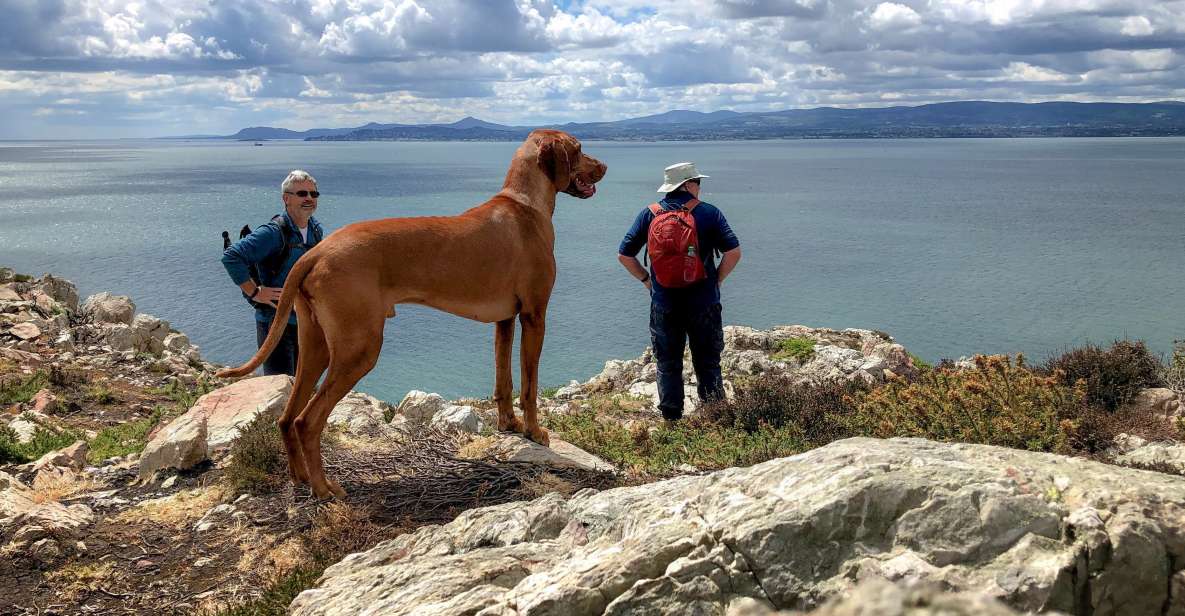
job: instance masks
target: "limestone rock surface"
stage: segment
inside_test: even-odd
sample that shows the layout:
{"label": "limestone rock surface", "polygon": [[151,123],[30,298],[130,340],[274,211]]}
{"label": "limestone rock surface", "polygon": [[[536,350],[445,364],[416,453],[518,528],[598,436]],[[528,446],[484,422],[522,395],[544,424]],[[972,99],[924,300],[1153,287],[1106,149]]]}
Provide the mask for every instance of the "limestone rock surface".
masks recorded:
{"label": "limestone rock surface", "polygon": [[855,439],[844,440],[795,456],[753,466],[598,492],[584,490],[565,500],[554,493],[538,499],[467,511],[449,524],[424,528],[351,556],[326,570],[316,587],[300,594],[290,607],[293,614],[476,614],[480,615],[723,614],[737,606],[811,610],[869,578],[908,584],[936,583],[952,591],[995,599],[1020,612],[1058,611],[1099,616],[1158,614],[1185,601],[1179,582],[1185,565],[1185,479],[1066,457],[978,445],[937,443],[918,439]]}

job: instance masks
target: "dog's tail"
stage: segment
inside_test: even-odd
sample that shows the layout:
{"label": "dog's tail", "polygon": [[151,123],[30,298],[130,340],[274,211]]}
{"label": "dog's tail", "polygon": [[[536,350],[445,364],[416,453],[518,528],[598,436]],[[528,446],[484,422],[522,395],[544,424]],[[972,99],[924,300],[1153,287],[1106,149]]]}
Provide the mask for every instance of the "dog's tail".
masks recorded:
{"label": "dog's tail", "polygon": [[217,377],[237,377],[249,374],[265,361],[278,344],[286,327],[289,315],[291,311],[301,284],[308,273],[316,262],[316,258],[304,255],[295,263],[286,279],[269,332],[265,340],[256,353],[246,364],[235,368],[225,368],[216,372]]}

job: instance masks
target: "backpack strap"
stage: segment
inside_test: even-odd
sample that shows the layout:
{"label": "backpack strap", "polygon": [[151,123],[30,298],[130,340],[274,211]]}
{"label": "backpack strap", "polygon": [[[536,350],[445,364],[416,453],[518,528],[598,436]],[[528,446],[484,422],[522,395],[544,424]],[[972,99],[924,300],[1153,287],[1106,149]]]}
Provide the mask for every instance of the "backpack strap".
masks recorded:
{"label": "backpack strap", "polygon": [[693,209],[702,202],[698,198],[693,198],[683,205],[685,210],[689,211],[693,210]]}
{"label": "backpack strap", "polygon": [[648,208],[654,216],[657,216],[662,210],[661,206],[657,202],[649,204]]}
{"label": "backpack strap", "polygon": [[282,243],[280,251],[265,259],[261,264],[265,266],[272,277],[277,275],[290,254],[291,248],[287,235],[285,220],[282,215],[275,215],[268,224],[274,224],[280,232]]}

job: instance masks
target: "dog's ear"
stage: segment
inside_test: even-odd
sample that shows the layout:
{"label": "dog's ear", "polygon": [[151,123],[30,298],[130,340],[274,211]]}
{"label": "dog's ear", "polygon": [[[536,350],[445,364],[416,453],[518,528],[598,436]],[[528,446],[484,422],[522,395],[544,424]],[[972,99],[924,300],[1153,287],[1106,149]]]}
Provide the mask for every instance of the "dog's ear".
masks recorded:
{"label": "dog's ear", "polygon": [[540,146],[540,163],[551,178],[557,191],[563,191],[568,188],[571,182],[572,167],[573,163],[572,159],[576,157],[575,148],[569,141],[561,136],[544,141]]}

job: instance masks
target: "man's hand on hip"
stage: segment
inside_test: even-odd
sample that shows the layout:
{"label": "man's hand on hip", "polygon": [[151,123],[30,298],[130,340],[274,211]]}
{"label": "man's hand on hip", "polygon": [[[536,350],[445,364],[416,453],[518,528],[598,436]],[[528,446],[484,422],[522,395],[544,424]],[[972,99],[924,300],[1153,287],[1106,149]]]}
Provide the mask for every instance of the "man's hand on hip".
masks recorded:
{"label": "man's hand on hip", "polygon": [[264,287],[260,286],[258,292],[253,299],[254,302],[275,306],[278,302],[282,293],[282,288],[268,287]]}

